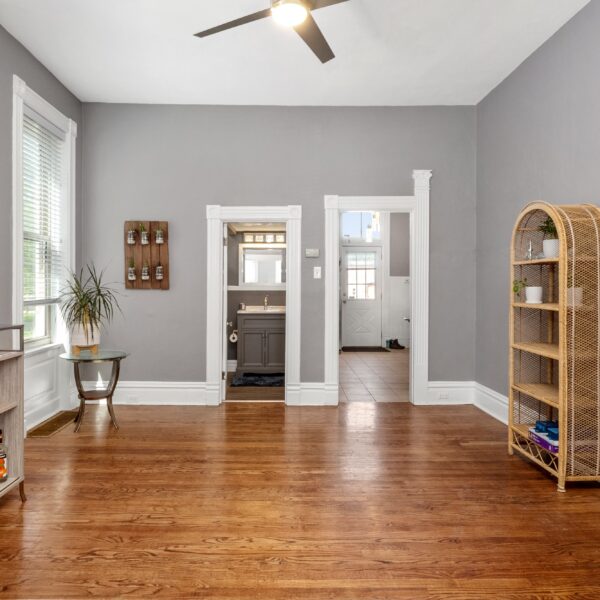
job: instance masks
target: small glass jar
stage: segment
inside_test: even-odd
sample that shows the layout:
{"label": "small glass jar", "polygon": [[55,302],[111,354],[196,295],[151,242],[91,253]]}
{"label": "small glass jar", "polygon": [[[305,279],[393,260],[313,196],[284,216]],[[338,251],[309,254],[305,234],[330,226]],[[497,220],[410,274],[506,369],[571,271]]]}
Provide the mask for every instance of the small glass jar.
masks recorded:
{"label": "small glass jar", "polygon": [[164,279],[164,269],[162,265],[157,265],[155,271],[155,280],[160,281]]}
{"label": "small glass jar", "polygon": [[149,243],[149,234],[147,230],[141,230],[140,233],[140,243],[143,245],[148,245]]}
{"label": "small glass jar", "polygon": [[148,281],[150,278],[150,270],[148,265],[144,265],[142,268],[141,273],[141,279],[144,281]]}
{"label": "small glass jar", "polygon": [[136,272],[135,267],[128,267],[128,280],[131,281],[135,281],[136,279]]}
{"label": "small glass jar", "polygon": [[136,241],[135,238],[136,234],[135,230],[128,230],[127,235],[127,244],[130,245],[135,245]]}
{"label": "small glass jar", "polygon": [[164,244],[164,234],[163,230],[156,230],[155,235],[155,243],[158,245]]}

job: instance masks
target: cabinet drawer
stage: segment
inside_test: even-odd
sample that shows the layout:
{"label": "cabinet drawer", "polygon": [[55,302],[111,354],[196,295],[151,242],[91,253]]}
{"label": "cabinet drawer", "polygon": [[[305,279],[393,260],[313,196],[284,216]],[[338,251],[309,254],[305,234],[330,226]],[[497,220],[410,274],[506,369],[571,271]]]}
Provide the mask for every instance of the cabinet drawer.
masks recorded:
{"label": "cabinet drawer", "polygon": [[281,315],[265,315],[238,315],[238,328],[240,331],[247,330],[285,330],[285,316]]}

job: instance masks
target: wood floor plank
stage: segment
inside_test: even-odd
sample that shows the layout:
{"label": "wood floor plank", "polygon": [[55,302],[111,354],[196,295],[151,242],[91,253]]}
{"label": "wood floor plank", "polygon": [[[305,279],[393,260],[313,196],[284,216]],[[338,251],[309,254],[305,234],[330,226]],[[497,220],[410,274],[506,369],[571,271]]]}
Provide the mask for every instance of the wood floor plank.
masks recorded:
{"label": "wood floor plank", "polygon": [[121,430],[113,430],[103,407],[90,407],[79,435],[69,428],[50,438],[26,439],[27,504],[22,505],[15,493],[0,501],[0,598],[116,598],[125,597],[249,599],[431,599],[448,600],[600,598],[600,486],[594,484],[570,485],[567,494],[557,494],[555,481],[519,458],[507,456],[505,427],[472,407],[416,407],[403,403],[350,402],[337,408],[297,408],[274,404],[227,404],[220,407],[117,407]]}

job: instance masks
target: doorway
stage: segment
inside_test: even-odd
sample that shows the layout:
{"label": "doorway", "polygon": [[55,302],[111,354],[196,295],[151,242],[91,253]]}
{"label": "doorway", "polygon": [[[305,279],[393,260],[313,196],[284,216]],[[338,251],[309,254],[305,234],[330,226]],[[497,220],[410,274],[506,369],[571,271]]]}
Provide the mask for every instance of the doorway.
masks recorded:
{"label": "doorway", "polygon": [[[210,405],[219,405],[226,399],[228,366],[228,347],[226,342],[233,331],[228,331],[228,301],[227,266],[228,262],[227,241],[227,226],[231,223],[243,223],[250,227],[255,224],[276,223],[285,225],[285,316],[284,335],[271,338],[284,346],[285,401],[289,404],[299,403],[300,391],[300,353],[301,331],[300,297],[301,293],[301,228],[302,210],[300,206],[281,206],[251,207],[208,205],[207,210],[207,249],[206,284],[207,296],[206,327],[206,369],[205,402]],[[250,306],[261,306],[257,303]]]}
{"label": "doorway", "polygon": [[340,270],[340,214],[346,211],[377,211],[408,214],[410,235],[410,265],[411,283],[409,292],[411,308],[410,321],[405,324],[410,332],[409,375],[409,400],[415,404],[428,404],[428,366],[429,292],[429,211],[431,170],[414,170],[414,194],[409,196],[363,196],[359,197],[325,196],[325,247],[326,253],[325,276],[325,326],[324,337],[325,353],[324,366],[326,387],[339,393],[340,389]]}

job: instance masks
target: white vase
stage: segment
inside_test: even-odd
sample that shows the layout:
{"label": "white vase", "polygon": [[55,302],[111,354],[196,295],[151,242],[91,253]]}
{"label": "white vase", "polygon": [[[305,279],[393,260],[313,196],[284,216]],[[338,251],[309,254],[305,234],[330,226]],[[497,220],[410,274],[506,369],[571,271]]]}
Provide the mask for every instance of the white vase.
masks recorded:
{"label": "white vase", "polygon": [[95,327],[92,334],[87,328],[87,336],[86,333],[86,328],[79,326],[75,326],[71,332],[71,346],[82,347],[87,347],[99,345],[100,341],[100,331]]}
{"label": "white vase", "polygon": [[545,258],[557,258],[559,255],[559,239],[543,239],[543,253]]}
{"label": "white vase", "polygon": [[583,302],[583,287],[572,287],[567,289],[567,303],[569,307],[577,307],[582,306]]}
{"label": "white vase", "polygon": [[525,286],[526,304],[541,304],[543,295],[543,288],[540,286]]}

